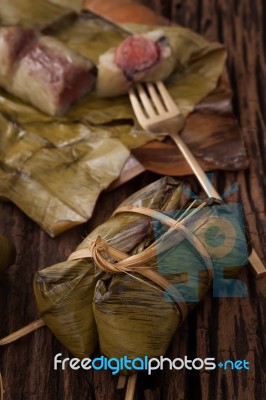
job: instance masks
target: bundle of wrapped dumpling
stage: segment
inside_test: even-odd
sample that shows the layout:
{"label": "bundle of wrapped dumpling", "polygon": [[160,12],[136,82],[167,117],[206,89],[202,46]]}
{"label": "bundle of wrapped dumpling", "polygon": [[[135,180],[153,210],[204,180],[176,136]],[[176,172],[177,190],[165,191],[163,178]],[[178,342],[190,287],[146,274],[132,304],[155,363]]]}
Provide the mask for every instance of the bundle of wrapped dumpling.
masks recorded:
{"label": "bundle of wrapped dumpling", "polygon": [[68,261],[47,268],[37,273],[34,285],[37,306],[41,317],[58,339],[77,357],[84,358],[91,354],[96,348],[98,343],[103,354],[108,357],[122,357],[126,355],[129,359],[146,356],[151,357],[161,356],[165,353],[173,335],[191,308],[200,301],[215,280],[215,295],[233,295],[231,277],[235,276],[239,269],[247,260],[245,235],[239,213],[235,207],[227,208],[222,204],[211,199],[205,202],[197,201],[182,209],[182,197],[183,185],[171,178],[165,177],[147,186],[124,201],[109,220],[94,230],[81,244]]}

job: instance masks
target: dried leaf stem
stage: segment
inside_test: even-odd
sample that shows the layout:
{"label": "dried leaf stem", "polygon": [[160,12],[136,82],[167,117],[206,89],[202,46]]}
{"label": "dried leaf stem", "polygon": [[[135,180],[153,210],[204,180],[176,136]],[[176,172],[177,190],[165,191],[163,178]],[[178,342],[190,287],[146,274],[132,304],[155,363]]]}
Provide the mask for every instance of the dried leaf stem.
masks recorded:
{"label": "dried leaf stem", "polygon": [[[35,321],[13,333],[0,340],[0,346],[6,345],[11,343],[36,330],[45,325],[44,321],[40,319]],[[1,397],[0,400],[2,400]]]}
{"label": "dried leaf stem", "polygon": [[137,374],[135,374],[128,377],[126,393],[125,398],[125,400],[133,400],[134,398],[135,391],[137,379]]}

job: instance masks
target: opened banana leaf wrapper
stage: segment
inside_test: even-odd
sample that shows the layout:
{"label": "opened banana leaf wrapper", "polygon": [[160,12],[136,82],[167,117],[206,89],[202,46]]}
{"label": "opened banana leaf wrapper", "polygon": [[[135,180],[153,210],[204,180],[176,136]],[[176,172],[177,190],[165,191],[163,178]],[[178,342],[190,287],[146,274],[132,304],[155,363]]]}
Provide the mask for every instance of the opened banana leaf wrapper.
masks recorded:
{"label": "opened banana leaf wrapper", "polygon": [[131,196],[118,207],[111,218],[89,234],[67,261],[52,266],[38,272],[35,278],[34,288],[38,310],[41,318],[63,345],[74,355],[80,358],[87,357],[95,351],[99,345],[101,352],[108,357],[157,357],[165,353],[173,335],[192,308],[201,300],[208,290],[212,287],[214,296],[232,297],[245,295],[245,289],[238,280],[233,279],[243,265],[247,264],[247,247],[241,212],[237,204],[223,204],[212,199],[189,202],[183,207],[183,185],[172,178],[165,177],[149,185]]}
{"label": "opened banana leaf wrapper", "polygon": [[[136,148],[153,139],[153,135],[141,130],[136,123],[130,103],[127,95],[111,98],[101,98],[94,92],[87,95],[70,108],[66,115],[54,117],[45,114],[1,88],[0,91],[0,196],[9,199],[53,237],[73,226],[86,222],[91,216],[97,199],[101,191],[105,189],[119,176],[131,150]],[[75,14],[64,6],[66,2],[35,1],[34,4],[28,0],[10,0],[1,7],[0,20],[2,25],[18,24],[39,30],[43,34],[49,35],[59,40],[72,50],[90,59],[97,64],[101,54],[118,44],[130,34],[147,32],[152,27],[128,24],[121,26],[112,24],[89,14]],[[210,43],[200,36],[188,29],[176,27],[162,27],[176,54],[176,68],[166,83],[171,94],[177,103],[184,117],[188,116],[202,99],[215,88],[223,70],[226,54],[224,47],[217,43]]]}

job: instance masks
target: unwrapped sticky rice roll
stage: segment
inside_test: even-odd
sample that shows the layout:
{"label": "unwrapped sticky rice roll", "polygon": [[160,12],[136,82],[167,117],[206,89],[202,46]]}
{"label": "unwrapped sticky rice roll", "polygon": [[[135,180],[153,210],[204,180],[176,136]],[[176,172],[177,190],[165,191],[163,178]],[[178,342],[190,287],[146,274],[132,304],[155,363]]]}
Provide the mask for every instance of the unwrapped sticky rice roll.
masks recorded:
{"label": "unwrapped sticky rice roll", "polygon": [[81,97],[91,91],[94,85],[96,72],[96,68],[92,62],[72,50],[56,39],[48,36],[42,36],[36,31],[22,27],[18,26],[6,26],[0,28],[0,86],[10,93],[31,104],[45,113],[53,116],[62,114],[74,103]]}
{"label": "unwrapped sticky rice roll", "polygon": [[176,63],[176,56],[170,44],[168,39],[162,30],[154,30],[142,35],[134,35],[127,38],[117,47],[110,49],[99,57],[97,87],[98,95],[102,97],[111,97],[126,93],[131,85],[138,82],[148,82],[166,79],[174,70]]}

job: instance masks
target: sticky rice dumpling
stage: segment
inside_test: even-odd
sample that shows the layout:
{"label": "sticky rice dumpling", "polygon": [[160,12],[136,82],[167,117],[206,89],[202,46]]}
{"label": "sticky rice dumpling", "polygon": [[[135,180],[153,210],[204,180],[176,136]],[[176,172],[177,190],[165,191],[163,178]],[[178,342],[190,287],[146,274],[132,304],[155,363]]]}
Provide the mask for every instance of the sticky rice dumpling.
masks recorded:
{"label": "sticky rice dumpling", "polygon": [[31,104],[42,111],[52,116],[64,113],[69,107],[69,106],[91,90],[95,81],[95,73],[96,69],[92,62],[67,47],[58,40],[48,36],[42,36],[32,29],[26,28],[19,26],[5,26],[0,28],[0,85],[10,93]]}

